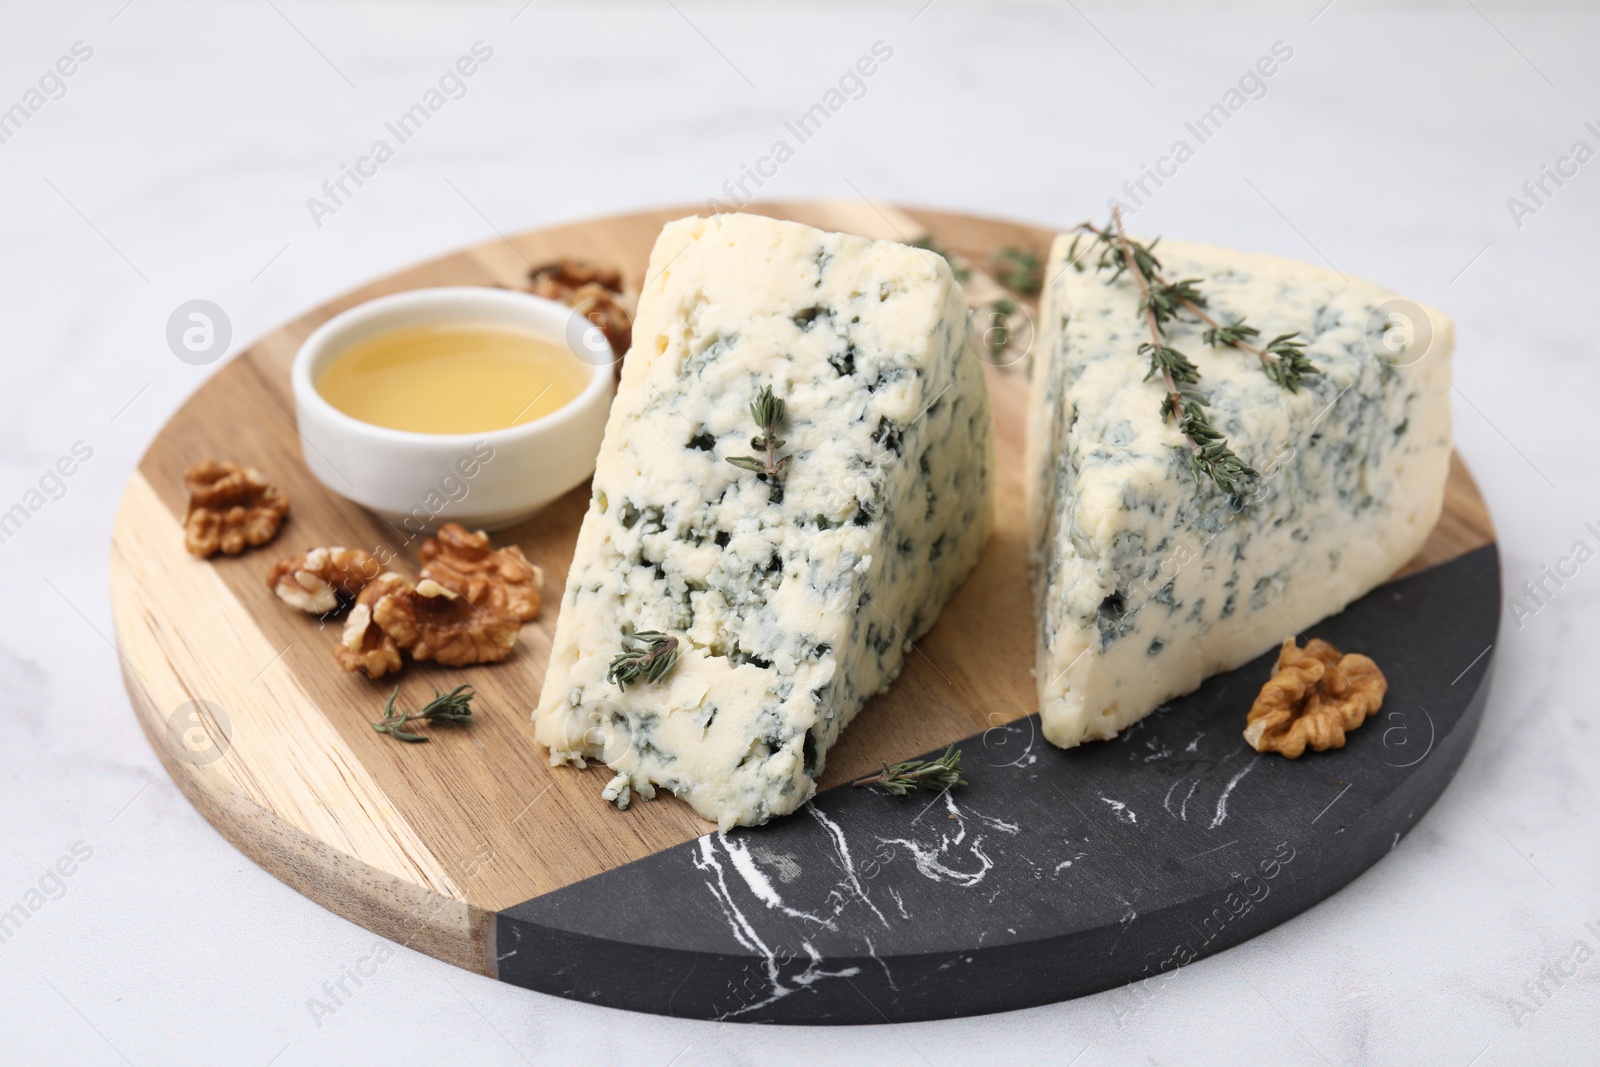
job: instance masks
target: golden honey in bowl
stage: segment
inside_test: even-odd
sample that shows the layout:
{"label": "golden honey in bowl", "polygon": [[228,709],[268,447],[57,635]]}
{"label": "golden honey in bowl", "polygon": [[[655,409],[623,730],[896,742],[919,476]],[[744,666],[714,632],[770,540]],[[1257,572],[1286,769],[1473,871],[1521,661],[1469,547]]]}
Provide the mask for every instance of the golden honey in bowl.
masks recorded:
{"label": "golden honey in bowl", "polygon": [[432,434],[465,434],[503,429],[549,415],[574,400],[588,384],[589,372],[566,347],[520,330],[495,325],[433,324],[396,329],[361,341],[334,357],[316,382],[317,391],[336,409],[363,422],[393,429]]}

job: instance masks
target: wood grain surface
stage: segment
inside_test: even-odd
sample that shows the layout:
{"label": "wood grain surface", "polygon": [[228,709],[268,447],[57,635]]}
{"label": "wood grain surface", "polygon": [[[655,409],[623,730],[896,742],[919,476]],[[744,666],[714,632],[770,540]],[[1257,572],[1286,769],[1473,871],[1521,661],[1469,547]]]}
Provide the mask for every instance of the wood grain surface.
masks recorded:
{"label": "wood grain surface", "polygon": [[[516,544],[547,573],[544,610],[503,664],[458,670],[417,663],[378,684],[338,669],[331,654],[338,630],[280,604],[263,580],[276,559],[324,544],[393,551],[398,569],[416,574],[418,539],[325,489],[302,463],[289,382],[290,363],[303,338],[334,314],[379,295],[431,285],[521,284],[531,265],[568,255],[618,267],[636,289],[661,224],[695,210],[669,209],[577,223],[497,241],[406,270],[338,298],[260,340],[219,370],[162,429],[126,490],[115,528],[111,573],[113,608],[127,685],[142,726],[174,779],[200,811],[246,854],[313,900],[390,938],[475,970],[485,971],[485,931],[499,910],[704,834],[710,827],[668,794],[619,814],[597,797],[610,772],[549,767],[530,725],[588,486],[581,486],[521,526],[495,534],[495,544]],[[1026,381],[1021,364],[987,368],[998,441],[997,523],[979,567],[924,639],[889,692],[871,702],[831,754],[823,788],[851,779],[885,760],[903,758],[1033,713],[1032,636],[1021,478]],[[182,550],[183,469],[208,455],[256,467],[289,495],[294,510],[274,543],[239,557],[197,561]],[[751,205],[749,210],[867,236],[907,241],[928,233],[980,269],[1002,245],[1047,249],[1052,232],[1027,225],[854,201]],[[370,729],[395,681],[404,704],[419,705],[437,689],[469,681],[478,690],[476,726],[436,732],[428,745],[402,745]],[[1493,542],[1492,524],[1472,479],[1458,459],[1452,466],[1445,516],[1408,573]],[[193,701],[208,701],[221,712],[204,720],[217,757],[205,762],[174,743],[169,723]],[[997,290],[981,273],[968,290],[975,301]]]}

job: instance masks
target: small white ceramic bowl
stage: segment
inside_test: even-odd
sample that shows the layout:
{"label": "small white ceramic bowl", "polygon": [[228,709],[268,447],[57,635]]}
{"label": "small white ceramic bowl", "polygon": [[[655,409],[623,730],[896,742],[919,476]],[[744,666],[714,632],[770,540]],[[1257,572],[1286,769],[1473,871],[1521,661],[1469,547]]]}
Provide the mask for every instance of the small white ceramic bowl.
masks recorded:
{"label": "small white ceramic bowl", "polygon": [[[292,367],[292,384],[303,457],[312,473],[329,488],[415,534],[453,520],[476,530],[514,525],[593,475],[614,388],[614,356],[599,331],[564,305],[525,293],[482,287],[446,287],[411,291],[378,298],[345,311],[320,326],[302,345]],[[391,429],[360,421],[334,408],[316,389],[316,381],[331,360],[358,343],[391,330],[436,323],[494,324],[521,329],[561,346],[587,374],[588,383],[576,399],[549,415],[504,429],[470,434],[431,434]]]}

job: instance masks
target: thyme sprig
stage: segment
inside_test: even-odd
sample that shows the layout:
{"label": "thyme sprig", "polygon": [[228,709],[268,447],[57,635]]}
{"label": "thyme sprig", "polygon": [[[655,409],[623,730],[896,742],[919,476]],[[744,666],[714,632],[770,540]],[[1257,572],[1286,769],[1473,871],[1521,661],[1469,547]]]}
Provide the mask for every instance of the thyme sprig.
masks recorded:
{"label": "thyme sprig", "polygon": [[786,406],[784,400],[775,396],[770,386],[763,388],[750,408],[752,417],[763,433],[751,439],[751,448],[765,452],[765,458],[754,456],[728,457],[727,461],[737,467],[775,478],[780,474],[790,461],[790,457],[777,457],[776,450],[783,447],[786,442],[776,437],[776,428],[784,420]]}
{"label": "thyme sprig", "polygon": [[[1079,228],[1092,234],[1103,247],[1097,269],[1111,269],[1113,283],[1130,267],[1126,257],[1114,246],[1124,242],[1133,249],[1133,265],[1145,280],[1140,311],[1151,310],[1163,330],[1182,310],[1192,314],[1207,327],[1201,338],[1209,347],[1229,346],[1255,355],[1268,379],[1294,393],[1304,378],[1322,373],[1303,352],[1306,345],[1297,332],[1278,335],[1264,345],[1252,343],[1261,333],[1241,317],[1225,324],[1209,313],[1209,303],[1199,289],[1200,279],[1167,280],[1162,273],[1162,266],[1154,251],[1159,239],[1147,245],[1127,239],[1121,228],[1120,211],[1114,208],[1112,224],[1101,230],[1086,222]],[[1077,263],[1076,238],[1069,252],[1070,261]]]}
{"label": "thyme sprig", "polygon": [[855,781],[854,786],[876,785],[893,796],[903,796],[919,788],[945,790],[968,784],[960,772],[961,751],[950,745],[941,756],[931,760],[913,760],[893,765],[883,762],[881,772]]}
{"label": "thyme sprig", "polygon": [[[1180,351],[1167,344],[1168,325],[1177,318],[1180,308],[1193,308],[1195,300],[1203,300],[1194,278],[1169,283],[1160,275],[1161,265],[1154,253],[1156,241],[1148,245],[1129,239],[1124,232],[1119,210],[1114,208],[1111,223],[1103,230],[1085,222],[1080,228],[1093,234],[1102,249],[1096,269],[1110,272],[1111,283],[1127,272],[1133,276],[1141,293],[1139,312],[1146,318],[1151,340],[1140,345],[1137,352],[1151,361],[1145,380],[1159,379],[1166,392],[1160,411],[1164,422],[1171,417],[1190,444],[1188,467],[1197,480],[1209,479],[1225,492],[1237,495],[1245,480],[1259,478],[1259,474],[1232,451],[1222,433],[1211,422],[1205,395],[1193,387],[1200,379],[1199,369]],[[1076,260],[1075,247],[1068,252]]]}
{"label": "thyme sprig", "polygon": [[1005,287],[1021,295],[1028,296],[1038,295],[1042,288],[1044,267],[1040,257],[1032,248],[1007,246],[1000,249],[994,257],[995,278]]}
{"label": "thyme sprig", "polygon": [[427,742],[431,740],[428,736],[406,731],[401,728],[410,721],[426,721],[429,725],[452,724],[459,725],[472,724],[474,720],[470,704],[476,693],[471,685],[463,684],[446,694],[436,690],[434,699],[417,712],[413,713],[395,709],[399,689],[397,685],[386,702],[384,718],[371,724],[376,732],[388,735],[398,740],[411,743]]}
{"label": "thyme sprig", "polygon": [[[653,683],[660,681],[672,668],[679,658],[678,639],[661,632],[652,630],[623,635],[623,651],[612,660],[606,678],[624,690],[630,685],[638,682]],[[638,642],[644,647],[632,648],[627,644],[630,640]]]}

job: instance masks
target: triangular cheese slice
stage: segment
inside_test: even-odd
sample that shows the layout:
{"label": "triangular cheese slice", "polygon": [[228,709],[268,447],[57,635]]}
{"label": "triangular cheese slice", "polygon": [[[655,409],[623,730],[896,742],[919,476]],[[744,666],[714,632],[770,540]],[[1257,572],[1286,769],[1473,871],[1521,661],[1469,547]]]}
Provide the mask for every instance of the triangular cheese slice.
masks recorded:
{"label": "triangular cheese slice", "polygon": [[1054,242],[1042,298],[1040,340],[1031,385],[1027,478],[1038,643],[1037,682],[1044,735],[1060,746],[1107,738],[1214,674],[1240,666],[1371,590],[1417,554],[1440,514],[1452,447],[1449,405],[1453,327],[1449,318],[1366,281],[1297,262],[1196,244],[1162,241],[1155,250],[1168,280],[1197,278],[1212,315],[1225,323],[1243,317],[1266,339],[1297,332],[1320,373],[1291,392],[1269,379],[1251,352],[1207,345],[1192,314],[1172,328],[1170,343],[1197,364],[1213,423],[1237,454],[1261,474],[1246,491],[1234,496],[1189,472],[1187,440],[1159,415],[1164,392],[1138,347],[1150,339],[1136,280],[1126,272],[1113,283],[1084,252],[1087,240],[1064,235]]}
{"label": "triangular cheese slice", "polygon": [[[866,700],[898,676],[909,648],[974,566],[991,528],[993,445],[987,393],[959,289],[942,257],[904,245],[832,233],[752,215],[726,215],[671,222],[655,246],[566,588],[536,719],[536,735],[557,763],[599,759],[618,772],[605,796],[620,805],[665,786],[724,829],[791,812],[811,796],[829,749]],[[621,687],[607,675],[628,634],[656,631],[678,642],[679,659],[661,678]],[[750,404],[768,386],[787,408],[778,432],[788,464],[776,479],[728,461],[760,454]]]}

